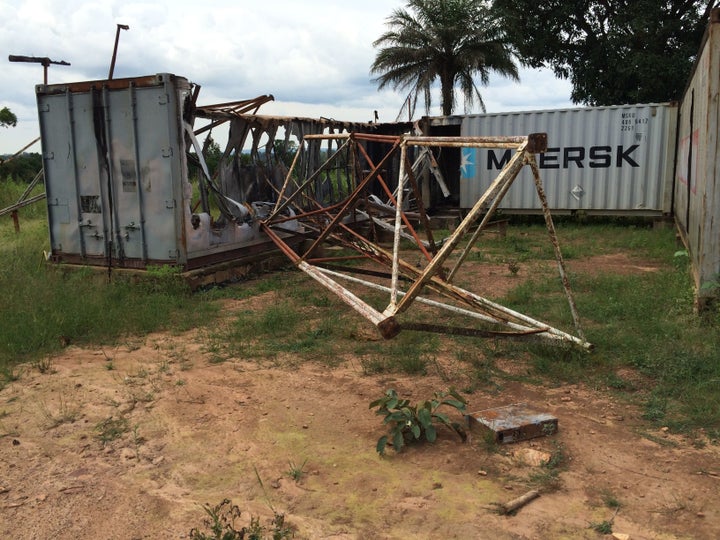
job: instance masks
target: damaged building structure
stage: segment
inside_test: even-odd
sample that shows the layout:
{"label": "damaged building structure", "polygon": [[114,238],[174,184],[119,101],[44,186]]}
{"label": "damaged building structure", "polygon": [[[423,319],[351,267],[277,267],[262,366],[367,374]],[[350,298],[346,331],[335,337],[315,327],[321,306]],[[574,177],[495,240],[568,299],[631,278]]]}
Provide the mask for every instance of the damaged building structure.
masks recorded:
{"label": "damaged building structure", "polygon": [[[582,334],[535,157],[548,149],[545,133],[504,136],[442,136],[443,127],[428,122],[383,124],[261,115],[258,111],[272,96],[206,106],[198,105],[200,87],[179,76],[164,73],[141,77],[36,86],[42,140],[51,245],[50,262],[87,265],[109,269],[142,269],[163,264],[176,267],[197,284],[207,283],[207,275],[233,277],[233,268],[242,273],[250,265],[264,265],[280,254],[375,325],[386,339],[406,330],[568,342],[587,349],[592,348]],[[558,263],[559,272],[575,324],[574,335],[501,306],[473,292],[462,277],[462,265],[522,169],[530,170]],[[507,161],[448,237],[435,240],[426,207],[438,193],[444,198],[452,194],[445,180],[458,166],[461,150],[488,148],[510,153]],[[212,147],[212,132],[227,129],[227,142],[213,171],[208,168],[206,155]],[[428,324],[427,310],[440,310],[473,323]],[[366,292],[387,294],[387,303],[368,298]],[[378,240],[389,235],[391,246]]]}

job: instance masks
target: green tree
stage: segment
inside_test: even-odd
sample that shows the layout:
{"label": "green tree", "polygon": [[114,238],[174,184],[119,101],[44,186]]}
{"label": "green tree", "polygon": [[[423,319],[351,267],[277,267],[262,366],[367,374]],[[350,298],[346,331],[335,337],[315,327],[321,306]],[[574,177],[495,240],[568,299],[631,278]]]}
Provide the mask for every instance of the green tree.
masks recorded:
{"label": "green tree", "polygon": [[423,94],[426,111],[431,107],[431,86],[439,79],[443,116],[452,114],[456,104],[455,87],[459,87],[464,97],[466,112],[477,101],[484,112],[485,106],[476,83],[476,77],[484,87],[488,84],[491,71],[519,81],[517,67],[505,33],[489,2],[484,0],[409,0],[405,9],[397,9],[386,19],[389,30],[374,42],[374,47],[380,47],[371,68],[379,89],[389,86],[395,89],[407,90],[412,116],[419,95]]}
{"label": "green tree", "polygon": [[0,111],[0,126],[5,127],[15,127],[17,123],[17,117],[7,107],[3,107]]}
{"label": "green tree", "polygon": [[570,80],[573,88],[571,98],[573,102],[594,105],[659,102],[680,98],[693,64],[711,8],[717,1],[685,0],[547,0],[540,2],[533,0],[494,0],[494,9],[500,14],[521,62],[532,67],[550,67],[557,76]]}

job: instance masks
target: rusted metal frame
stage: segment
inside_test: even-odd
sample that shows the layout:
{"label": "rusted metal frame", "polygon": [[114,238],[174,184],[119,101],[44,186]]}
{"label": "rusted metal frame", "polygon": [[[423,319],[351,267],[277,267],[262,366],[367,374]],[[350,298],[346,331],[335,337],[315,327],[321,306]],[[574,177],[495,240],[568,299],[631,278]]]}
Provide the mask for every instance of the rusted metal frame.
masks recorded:
{"label": "rusted metal frame", "polygon": [[14,204],[10,206],[0,210],[0,217],[14,212],[23,207],[28,206],[45,198],[47,194],[43,193],[24,200],[19,201]]}
{"label": "rusted metal frame", "polygon": [[[358,185],[355,190],[347,199],[342,209],[334,217],[328,226],[321,233],[304,255],[303,258],[316,249],[321,242],[333,231],[344,216],[348,212],[356,205],[363,191],[372,179],[379,176],[378,172],[380,169],[393,154],[399,145],[397,141],[378,164]],[[358,147],[362,149],[361,145]]]}
{"label": "rusted metal frame", "polygon": [[[247,113],[254,109],[255,113],[264,104],[275,99],[272,95],[268,96],[266,95],[250,100],[211,105],[196,108],[195,113],[196,117],[211,119],[219,113],[226,114],[227,117],[218,119],[213,121],[208,125],[198,129],[195,133],[195,135],[201,134],[227,122],[235,116],[239,116]],[[229,111],[215,108],[224,107],[230,107],[237,104],[237,107]]]}
{"label": "rusted metal frame", "polygon": [[[348,140],[316,170],[312,174],[311,176],[304,181],[290,197],[286,197],[285,202],[280,203],[281,199],[284,195],[288,183],[291,177],[293,170],[292,166],[288,173],[286,180],[280,193],[276,205],[268,219],[268,222],[272,220],[274,216],[283,211],[288,205],[292,203],[296,196],[301,192],[321,174],[332,162],[340,152],[351,141]],[[295,164],[295,159],[293,162],[293,168]]]}
{"label": "rusted metal frame", "polygon": [[[517,330],[524,331],[535,329],[553,339],[574,343],[586,349],[591,350],[593,346],[583,339],[578,338],[523,314],[491,301],[473,293],[441,280],[437,276],[433,276],[427,286],[436,292],[449,298],[462,302],[475,308],[484,310],[491,319],[484,319],[488,322],[506,325]],[[346,228],[347,232],[355,237],[358,245],[355,249],[366,250],[375,254],[374,260],[380,264],[390,266],[392,259],[392,255],[380,247],[372,243],[351,229]],[[406,272],[406,276],[411,280],[422,275],[421,271],[399,258],[397,263]],[[433,305],[458,312],[463,309],[456,306],[452,306],[429,300],[423,299],[422,303],[435,302]],[[397,294],[404,297],[408,294],[398,290]],[[464,314],[471,314],[476,313],[464,309]],[[392,292],[391,288],[385,287],[386,292]],[[339,274],[349,280],[350,277]],[[383,312],[387,315],[387,310]]]}
{"label": "rusted metal frame", "polygon": [[378,328],[385,339],[393,338],[401,330],[393,317],[387,317],[378,311],[351,292],[323,274],[320,269],[306,262],[293,251],[267,224],[261,223],[261,228],[271,239],[292,261],[300,269],[336,295],[344,302],[354,309]]}
{"label": "rusted metal frame", "polygon": [[[532,324],[527,325],[514,322],[505,318],[495,316],[488,313],[483,313],[444,303],[424,297],[418,296],[416,300],[419,303],[453,312],[457,314],[468,316],[490,324],[504,325],[522,334],[533,334],[540,338],[559,341],[571,341],[584,346],[577,338],[527,317],[522,317]],[[340,272],[336,272],[330,269],[320,268],[323,273],[332,276],[373,289],[389,293],[391,289],[386,286],[354,277]],[[506,309],[482,298],[486,303],[479,304],[483,307],[488,308],[498,307]],[[405,292],[399,291],[400,296]]]}
{"label": "rusted metal frame", "polygon": [[[292,178],[292,174],[295,168],[303,147],[305,143],[304,144],[304,140],[301,140],[296,151],[292,162],[287,174],[279,195],[272,212],[269,217],[271,218],[278,213],[278,209],[284,197],[285,192]],[[290,197],[291,200],[294,197]]]}
{"label": "rusted metal frame", "polygon": [[483,210],[486,202],[500,191],[505,183],[512,183],[523,166],[523,158],[527,144],[526,138],[516,152],[488,189],[476,203],[465,218],[451,236],[447,238],[442,247],[428,265],[420,278],[413,284],[397,306],[393,309],[393,313],[399,313],[408,308],[412,301],[420,292],[425,284],[441,269],[442,265],[452,252],[462,237]]}
{"label": "rusted metal frame", "polygon": [[545,330],[533,329],[523,332],[518,332],[496,331],[436,324],[412,322],[404,322],[400,324],[401,330],[410,330],[462,336],[494,338],[501,337],[505,339],[523,339],[534,338]]}
{"label": "rusted metal frame", "polygon": [[315,140],[336,139],[340,139],[355,138],[357,134],[345,132],[344,133],[330,134],[324,134],[326,133],[318,134],[307,134],[303,136],[303,140]]}
{"label": "rusted metal frame", "polygon": [[401,142],[402,136],[392,135],[385,135],[362,133],[354,133],[354,137],[358,140],[361,140],[369,142],[382,142],[393,143],[397,142],[398,144]]}
{"label": "rusted metal frame", "polygon": [[[394,232],[394,226],[387,222],[377,217],[373,216],[366,212],[361,210],[356,210],[358,214],[370,220],[381,228]],[[401,237],[412,242],[417,245],[416,239],[411,235],[402,231],[400,233]],[[421,241],[422,245],[427,249],[432,249],[430,243],[426,241]]]}
{"label": "rusted metal frame", "polygon": [[430,251],[435,255],[438,249],[435,243],[430,222],[427,216],[422,200],[422,198],[412,166],[408,167],[409,162],[405,164],[408,174],[408,176],[417,204],[420,219],[426,232],[427,240],[429,244]]}
{"label": "rusted metal frame", "polygon": [[564,291],[568,301],[573,320],[578,335],[583,341],[587,341],[580,324],[579,316],[566,271],[556,232],[545,193],[543,188],[538,165],[533,154],[529,154],[526,159],[531,168],[536,188],[542,207],[547,229],[553,246],[560,276]]}
{"label": "rusted metal frame", "polygon": [[476,136],[454,137],[411,136],[405,136],[404,139],[407,144],[418,146],[467,147],[468,145],[486,148],[517,148],[520,144],[528,142],[528,136]]}
{"label": "rusted metal frame", "polygon": [[[415,239],[416,244],[427,260],[431,261],[433,257],[427,250],[423,244],[414,228],[405,214],[400,210],[399,216],[405,224],[411,234]],[[396,209],[399,207],[392,192],[383,179],[382,175],[378,174],[377,178],[380,185],[388,197],[391,204],[395,205]],[[358,145],[358,147],[368,163],[372,164],[372,160],[365,149],[362,145]],[[400,144],[401,148],[404,147],[403,138],[397,138],[401,140]],[[394,147],[382,161],[384,162],[387,157],[394,151]],[[401,171],[403,168],[403,161],[401,157]],[[402,173],[399,177],[402,178]]]}
{"label": "rusted metal frame", "polygon": [[254,108],[256,109],[268,102],[274,100],[273,95],[262,95],[251,99],[226,102],[201,106],[197,109],[204,111],[218,109],[222,111],[230,109],[237,114],[243,114]]}
{"label": "rusted metal frame", "polygon": [[593,345],[589,343],[583,338],[582,339],[545,324],[530,317],[484,298],[469,291],[464,290],[451,284],[447,284],[439,282],[450,290],[454,290],[463,294],[464,300],[472,305],[481,306],[485,309],[500,313],[515,320],[536,328],[545,328],[546,331],[557,336],[562,340],[572,342],[588,350],[592,349]]}
{"label": "rusted metal frame", "polygon": [[[519,323],[528,324],[536,328],[548,328],[548,326],[533,319],[508,309],[444,281],[436,276],[433,276],[427,286],[435,292],[454,300],[459,301],[471,306],[484,309],[495,318],[497,322],[509,323],[513,319]],[[354,237],[357,244],[356,249],[366,250],[375,254],[374,258],[377,262],[390,268],[392,267],[393,255],[377,245],[369,241],[348,227],[347,232]],[[403,260],[398,258],[399,265],[405,273],[406,277],[414,282],[424,274],[421,270]],[[398,296],[404,296],[408,293],[399,291]],[[391,292],[390,287],[387,292]]]}
{"label": "rusted metal frame", "polygon": [[477,241],[480,234],[494,214],[497,208],[512,185],[512,182],[508,182],[503,185],[501,189],[486,212],[476,230],[463,251],[460,255],[454,266],[446,277],[447,281],[450,282],[462,264],[464,262]]}
{"label": "rusted metal frame", "polygon": [[44,170],[42,167],[35,176],[31,182],[26,188],[23,193],[18,199],[17,203],[24,201],[29,194],[34,188],[38,183],[40,179],[44,177]]}

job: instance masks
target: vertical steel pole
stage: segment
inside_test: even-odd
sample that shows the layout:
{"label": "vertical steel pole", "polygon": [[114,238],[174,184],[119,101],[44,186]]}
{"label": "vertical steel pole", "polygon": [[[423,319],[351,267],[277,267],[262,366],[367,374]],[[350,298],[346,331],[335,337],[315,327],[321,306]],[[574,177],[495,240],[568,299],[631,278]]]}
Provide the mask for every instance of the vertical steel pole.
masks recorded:
{"label": "vertical steel pole", "polygon": [[121,29],[124,30],[129,30],[129,25],[117,24],[117,28],[113,52],[108,78],[110,81],[113,77],[114,69],[116,61],[117,52],[119,41],[119,37]]}

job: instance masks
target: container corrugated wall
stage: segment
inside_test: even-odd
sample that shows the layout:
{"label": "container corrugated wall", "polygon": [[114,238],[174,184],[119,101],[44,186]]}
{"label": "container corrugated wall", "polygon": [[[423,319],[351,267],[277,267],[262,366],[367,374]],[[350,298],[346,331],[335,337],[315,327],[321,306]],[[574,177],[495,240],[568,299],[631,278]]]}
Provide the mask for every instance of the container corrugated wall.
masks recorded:
{"label": "container corrugated wall", "polygon": [[182,109],[184,96],[189,90],[188,80],[169,74],[160,74],[152,76],[104,81],[92,81],[36,87],[48,208],[51,254],[54,261],[144,268],[148,264],[184,264],[186,260],[183,202],[183,184],[187,184]]}
{"label": "container corrugated wall", "polygon": [[709,297],[718,297],[718,284],[720,277],[720,145],[718,138],[720,123],[720,9],[714,9],[699,57],[682,102],[678,132],[678,154],[676,174],[674,206],[675,219],[690,253],[698,300],[702,305]]}
{"label": "container corrugated wall", "polygon": [[[474,115],[462,117],[461,136],[508,136],[544,132],[548,133],[548,152],[537,157],[550,208],[554,211],[567,212],[580,210],[596,214],[662,215],[671,211],[672,180],[677,107],[673,104],[634,105]],[[509,159],[511,151],[486,149],[462,149],[460,180],[460,207],[472,207]],[[520,212],[533,212],[541,209],[530,170],[523,170],[499,207],[504,210]]]}

